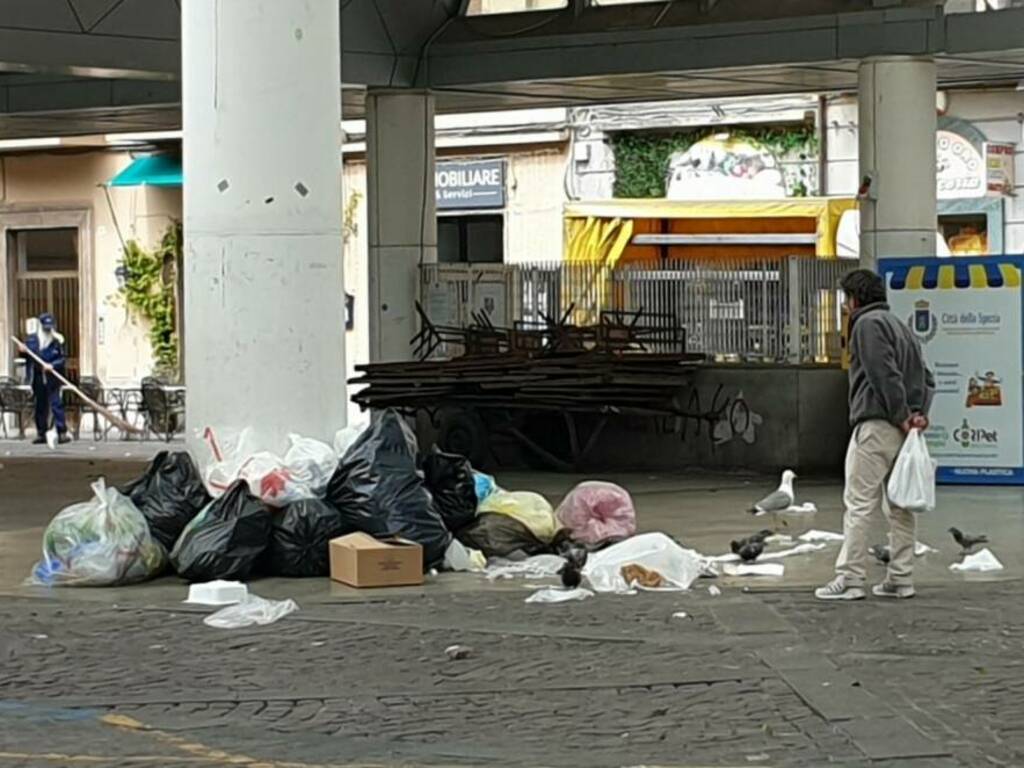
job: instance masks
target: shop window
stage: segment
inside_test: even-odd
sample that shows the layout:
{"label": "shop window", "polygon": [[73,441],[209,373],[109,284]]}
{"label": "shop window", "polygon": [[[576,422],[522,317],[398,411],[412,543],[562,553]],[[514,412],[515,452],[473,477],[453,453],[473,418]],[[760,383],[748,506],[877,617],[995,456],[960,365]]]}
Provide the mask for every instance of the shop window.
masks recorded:
{"label": "shop window", "polygon": [[438,217],[438,259],[440,263],[502,263],[504,259],[504,217],[500,215],[460,215]]}
{"label": "shop window", "polygon": [[568,6],[568,0],[470,0],[466,10],[466,15],[471,16],[499,14],[560,9]]}
{"label": "shop window", "polygon": [[983,212],[975,214],[955,214],[939,216],[939,227],[942,235],[947,244],[952,255],[988,255],[988,245],[987,217]]}
{"label": "shop window", "polygon": [[609,6],[633,4],[649,4],[657,2],[664,6],[664,0],[590,0],[592,6]]}

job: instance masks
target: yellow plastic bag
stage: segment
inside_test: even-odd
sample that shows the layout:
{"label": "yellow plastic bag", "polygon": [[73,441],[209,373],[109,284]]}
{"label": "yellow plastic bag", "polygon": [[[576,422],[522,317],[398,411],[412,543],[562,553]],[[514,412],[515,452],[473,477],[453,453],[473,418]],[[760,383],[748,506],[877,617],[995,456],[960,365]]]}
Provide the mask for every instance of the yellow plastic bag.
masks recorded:
{"label": "yellow plastic bag", "polygon": [[558,528],[558,524],[551,504],[539,494],[526,491],[517,491],[513,492],[497,490],[485,499],[478,507],[478,514],[493,513],[505,515],[518,521],[524,525],[539,539],[546,544],[551,542]]}

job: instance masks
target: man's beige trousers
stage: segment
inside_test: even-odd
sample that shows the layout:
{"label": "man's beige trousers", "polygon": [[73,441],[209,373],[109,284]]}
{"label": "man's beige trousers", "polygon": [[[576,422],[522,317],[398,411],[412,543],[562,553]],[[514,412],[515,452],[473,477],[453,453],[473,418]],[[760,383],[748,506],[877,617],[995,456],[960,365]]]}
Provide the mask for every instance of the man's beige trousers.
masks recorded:
{"label": "man's beige trousers", "polygon": [[866,576],[871,518],[879,513],[887,515],[890,529],[889,540],[891,558],[888,567],[888,581],[898,585],[911,585],[915,543],[915,518],[913,513],[888,505],[886,497],[886,482],[904,441],[904,435],[901,430],[885,421],[871,420],[860,424],[855,428],[850,441],[845,462],[844,521],[844,541],[836,563],[836,573],[845,576],[848,585],[863,586]]}

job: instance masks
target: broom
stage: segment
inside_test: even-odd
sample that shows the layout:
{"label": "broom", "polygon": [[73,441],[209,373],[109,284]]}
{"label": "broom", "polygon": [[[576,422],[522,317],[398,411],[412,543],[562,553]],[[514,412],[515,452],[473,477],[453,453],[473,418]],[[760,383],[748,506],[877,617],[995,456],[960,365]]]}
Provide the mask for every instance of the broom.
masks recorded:
{"label": "broom", "polygon": [[[96,412],[100,413],[115,426],[123,431],[138,434],[145,434],[143,430],[129,423],[92,399],[84,393],[76,386],[55,370],[51,368],[47,373],[55,378],[65,387],[71,391]],[[44,368],[49,365],[34,353],[20,340],[14,336],[10,336],[11,340],[15,343],[21,352],[27,355]]]}

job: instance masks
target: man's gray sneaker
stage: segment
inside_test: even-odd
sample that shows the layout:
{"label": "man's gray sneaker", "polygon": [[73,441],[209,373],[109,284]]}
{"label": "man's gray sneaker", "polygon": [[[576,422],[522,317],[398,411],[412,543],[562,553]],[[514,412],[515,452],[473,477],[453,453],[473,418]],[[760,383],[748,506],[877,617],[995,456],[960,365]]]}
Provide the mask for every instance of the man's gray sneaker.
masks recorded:
{"label": "man's gray sneaker", "polygon": [[916,593],[914,587],[910,585],[898,585],[888,581],[885,581],[872,587],[872,592],[874,596],[883,598],[904,599],[908,599],[914,597]]}
{"label": "man's gray sneaker", "polygon": [[838,576],[826,585],[815,590],[815,598],[822,600],[860,600],[866,598],[866,591],[861,587],[847,584],[844,576]]}

